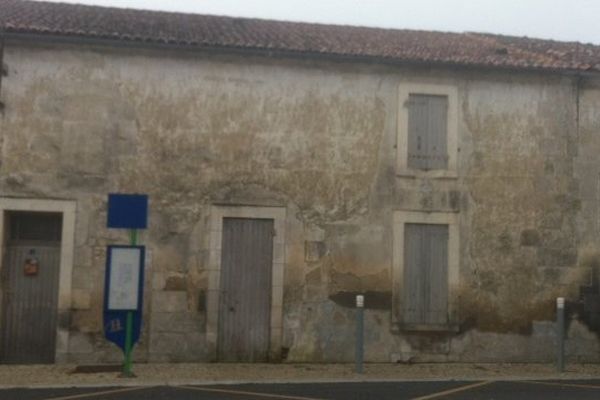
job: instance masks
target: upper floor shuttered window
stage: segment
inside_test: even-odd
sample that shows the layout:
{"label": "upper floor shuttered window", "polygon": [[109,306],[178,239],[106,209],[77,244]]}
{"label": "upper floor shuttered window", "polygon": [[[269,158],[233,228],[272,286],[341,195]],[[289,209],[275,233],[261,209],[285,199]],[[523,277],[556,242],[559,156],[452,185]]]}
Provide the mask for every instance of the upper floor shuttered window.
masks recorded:
{"label": "upper floor shuttered window", "polygon": [[448,97],[444,95],[416,94],[411,93],[406,104],[408,111],[408,150],[407,165],[409,169],[426,170],[443,170],[448,168]]}

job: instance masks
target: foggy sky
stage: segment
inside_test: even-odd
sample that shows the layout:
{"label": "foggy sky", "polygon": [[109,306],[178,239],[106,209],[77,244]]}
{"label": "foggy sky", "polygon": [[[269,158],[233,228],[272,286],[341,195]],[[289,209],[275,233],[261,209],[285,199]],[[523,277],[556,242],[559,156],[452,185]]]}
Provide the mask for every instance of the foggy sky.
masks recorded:
{"label": "foggy sky", "polygon": [[167,0],[50,0],[63,2],[92,4],[118,7],[141,8],[159,10],[284,20],[399,28],[462,32],[466,31],[485,32],[600,44],[600,0],[401,0]]}

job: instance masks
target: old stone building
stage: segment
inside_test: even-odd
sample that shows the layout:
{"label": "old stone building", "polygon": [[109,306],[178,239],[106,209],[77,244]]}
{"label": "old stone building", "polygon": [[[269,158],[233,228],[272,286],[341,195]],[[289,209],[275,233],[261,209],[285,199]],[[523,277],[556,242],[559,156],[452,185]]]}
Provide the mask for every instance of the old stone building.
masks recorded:
{"label": "old stone building", "polygon": [[[600,46],[512,37],[361,28],[129,10],[15,0],[0,0],[2,76],[0,90],[0,232],[3,251],[0,326],[1,362],[113,362],[121,358],[118,348],[104,339],[102,317],[106,245],[128,242],[127,231],[106,228],[108,192],[149,194],[149,226],[139,237],[147,249],[143,334],[134,354],[137,361],[352,361],[356,294],[365,294],[366,361],[551,361],[554,353],[555,298],[567,297],[569,313],[567,352],[570,361],[598,361],[600,231]],[[40,270],[33,274],[23,267],[23,256],[36,248]]]}

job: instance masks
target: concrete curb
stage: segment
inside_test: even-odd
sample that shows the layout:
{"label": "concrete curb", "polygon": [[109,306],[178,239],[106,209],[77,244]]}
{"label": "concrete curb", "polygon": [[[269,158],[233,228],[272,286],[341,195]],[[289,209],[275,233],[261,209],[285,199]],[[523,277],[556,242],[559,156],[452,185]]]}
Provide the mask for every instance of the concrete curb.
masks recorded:
{"label": "concrete curb", "polygon": [[429,382],[449,382],[456,381],[465,382],[488,381],[561,381],[598,380],[598,376],[586,375],[570,376],[556,375],[554,376],[525,376],[521,377],[509,376],[481,377],[424,378],[366,378],[358,377],[354,379],[343,378],[337,379],[276,379],[254,380],[192,380],[138,381],[134,378],[130,379],[119,379],[106,383],[77,383],[55,384],[48,385],[44,384],[20,385],[0,385],[0,390],[15,389],[82,389],[134,387],[147,387],[168,386],[172,387],[183,386],[244,385],[253,384],[257,385],[266,384],[327,384],[356,383]]}

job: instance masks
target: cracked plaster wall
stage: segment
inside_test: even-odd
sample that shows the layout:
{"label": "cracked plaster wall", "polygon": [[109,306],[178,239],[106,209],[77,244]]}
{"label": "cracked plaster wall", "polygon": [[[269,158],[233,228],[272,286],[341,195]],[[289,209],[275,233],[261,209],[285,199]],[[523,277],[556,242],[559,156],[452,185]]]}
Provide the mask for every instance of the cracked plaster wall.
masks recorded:
{"label": "cracked plaster wall", "polygon": [[[151,201],[150,227],[140,238],[149,248],[144,333],[134,355],[140,361],[207,361],[211,357],[206,348],[207,226],[211,204],[279,205],[287,208],[282,357],[290,361],[351,361],[353,356],[353,300],[355,293],[366,293],[366,360],[371,361],[549,361],[553,356],[554,297],[562,295],[575,302],[581,285],[591,285],[591,271],[600,264],[597,248],[600,165],[596,160],[600,143],[600,90],[592,82],[551,75],[399,67],[166,52],[73,47],[35,47],[8,44],[3,58],[9,69],[0,98],[7,106],[0,120],[0,192],[2,196],[74,199],[77,205],[70,362],[118,361],[120,354],[102,339],[101,327],[102,290],[105,245],[128,241],[124,232],[106,230],[106,193],[115,191],[149,193]],[[394,210],[458,212],[460,220],[460,287],[457,295],[460,332],[449,334],[392,333],[392,214]],[[395,176],[398,85],[407,82],[452,85],[458,88],[459,120],[458,179],[422,179]],[[568,348],[577,360],[598,360],[598,337],[573,314]]]}

